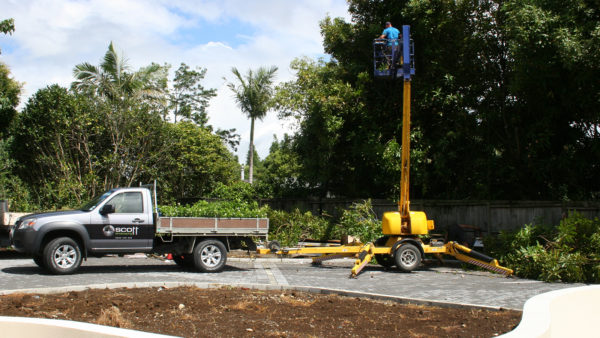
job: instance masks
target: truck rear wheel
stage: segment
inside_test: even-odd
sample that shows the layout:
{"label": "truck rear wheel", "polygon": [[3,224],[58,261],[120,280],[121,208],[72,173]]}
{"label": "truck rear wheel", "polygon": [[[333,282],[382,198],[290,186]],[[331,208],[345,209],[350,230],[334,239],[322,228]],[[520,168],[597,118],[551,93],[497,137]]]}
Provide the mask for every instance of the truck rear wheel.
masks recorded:
{"label": "truck rear wheel", "polygon": [[67,237],[60,237],[49,242],[44,248],[42,257],[43,265],[53,274],[64,275],[73,273],[80,267],[82,260],[82,256],[81,251],[77,242],[71,238]]}
{"label": "truck rear wheel", "polygon": [[410,272],[416,269],[420,265],[421,261],[421,253],[418,248],[414,245],[409,243],[405,243],[400,246],[396,251],[394,256],[396,265],[401,271],[406,272]]}
{"label": "truck rear wheel", "polygon": [[203,240],[195,246],[193,254],[194,262],[195,267],[200,271],[205,272],[216,272],[220,271],[224,268],[227,258],[227,252],[223,243],[217,240]]}

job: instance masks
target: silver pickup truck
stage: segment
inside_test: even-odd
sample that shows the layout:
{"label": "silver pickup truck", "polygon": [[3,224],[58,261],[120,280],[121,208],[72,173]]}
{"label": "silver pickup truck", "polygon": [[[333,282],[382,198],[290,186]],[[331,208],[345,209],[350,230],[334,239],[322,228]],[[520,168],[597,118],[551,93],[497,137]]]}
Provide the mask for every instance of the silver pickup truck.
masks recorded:
{"label": "silver pickup truck", "polygon": [[110,190],[92,200],[77,210],[26,215],[17,220],[10,231],[11,246],[17,251],[31,255],[36,264],[54,274],[70,274],[78,270],[83,260],[90,256],[99,257],[109,254],[126,254],[137,253],[172,254],[174,262],[182,266],[195,267],[198,271],[211,272],[220,271],[224,268],[229,250],[240,249],[256,250],[254,239],[267,239],[269,220],[265,218],[206,218],[184,217],[159,217],[156,212],[156,202],[152,192],[147,188],[119,188]]}

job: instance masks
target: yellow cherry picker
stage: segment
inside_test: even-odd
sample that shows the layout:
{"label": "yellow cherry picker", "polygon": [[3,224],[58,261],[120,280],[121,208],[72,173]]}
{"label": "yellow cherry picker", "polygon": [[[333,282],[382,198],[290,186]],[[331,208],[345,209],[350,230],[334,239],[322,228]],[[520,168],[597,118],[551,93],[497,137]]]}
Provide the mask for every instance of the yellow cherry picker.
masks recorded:
{"label": "yellow cherry picker", "polygon": [[381,78],[403,79],[403,115],[400,199],[398,203],[398,211],[383,213],[382,230],[384,236],[372,243],[355,243],[337,246],[288,248],[281,248],[276,244],[269,244],[267,249],[257,249],[258,254],[274,253],[279,255],[306,254],[316,254],[321,255],[313,258],[313,263],[318,264],[326,260],[344,257],[356,257],[355,264],[351,272],[351,277],[356,277],[373,258],[381,265],[385,267],[397,266],[401,271],[410,272],[419,266],[425,254],[433,254],[440,258],[443,254],[452,256],[459,260],[508,276],[513,274],[512,270],[499,265],[498,260],[454,242],[445,243],[438,239],[430,239],[427,243],[420,239],[434,229],[434,220],[428,220],[424,211],[410,211],[409,190],[410,158],[410,110],[411,76],[415,73],[413,56],[414,52],[413,42],[410,38],[410,26],[403,25],[401,39],[376,39],[373,44],[374,52],[374,77]]}

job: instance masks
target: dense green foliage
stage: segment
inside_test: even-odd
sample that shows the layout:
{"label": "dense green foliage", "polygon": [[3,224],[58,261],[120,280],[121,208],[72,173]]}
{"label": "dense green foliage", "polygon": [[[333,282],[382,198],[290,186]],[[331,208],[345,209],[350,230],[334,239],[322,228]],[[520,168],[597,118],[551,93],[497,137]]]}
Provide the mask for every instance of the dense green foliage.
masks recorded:
{"label": "dense green foliage", "polygon": [[296,209],[291,212],[271,209],[268,205],[259,206],[257,202],[257,187],[243,181],[228,185],[219,183],[209,195],[214,200],[202,200],[190,205],[163,205],[158,208],[162,216],[179,217],[208,217],[231,218],[246,218],[265,217],[269,218],[269,240],[276,240],[285,246],[295,246],[300,241],[308,239],[325,241],[335,239],[339,239],[346,235],[354,236],[365,242],[373,241],[381,236],[381,223],[373,212],[370,200],[353,204],[350,208],[343,210],[340,219],[335,220],[330,217],[314,215],[310,212],[302,212]]}
{"label": "dense green foliage", "polygon": [[336,18],[327,18],[320,23],[325,49],[332,57],[326,61],[300,59],[291,64],[298,78],[280,86],[278,97],[282,116],[296,117],[298,130],[289,149],[299,157],[298,180],[307,182],[313,194],[353,197],[390,197],[397,183],[398,169],[394,161],[401,128],[402,81],[375,79],[372,75],[372,39],[381,33],[384,22],[390,21],[397,26],[408,23],[415,43],[416,73],[412,82],[412,196],[416,198],[457,199],[596,199],[600,190],[600,183],[594,179],[599,173],[600,143],[598,134],[600,118],[600,63],[592,61],[600,59],[600,9],[597,2],[578,0],[566,3],[557,0],[497,1],[433,1],[425,0],[395,1],[349,0],[352,23]]}
{"label": "dense green foliage", "polygon": [[15,29],[14,24],[14,19],[10,18],[11,19],[7,19],[0,21],[0,32],[4,33],[5,34],[11,34],[13,33]]}
{"label": "dense green foliage", "polygon": [[[11,34],[15,31],[14,20],[15,19],[9,18],[11,19],[7,19],[0,21],[0,33],[7,34]],[[1,53],[1,48],[0,50],[0,55]]]}
{"label": "dense green foliage", "polygon": [[16,81],[11,77],[9,68],[5,64],[0,62],[0,138],[3,138],[7,132],[9,126],[17,112],[16,109],[19,103],[19,97],[21,90],[21,84]]}
{"label": "dense green foliage", "polygon": [[[2,138],[0,157],[5,160],[0,178],[4,190],[16,191],[11,195],[4,193],[11,201],[13,210],[49,209],[73,207],[103,191],[118,186],[130,186],[158,179],[162,201],[166,203],[182,198],[199,197],[213,190],[217,183],[229,184],[238,178],[239,164],[226,146],[231,144],[234,130],[213,132],[212,127],[206,124],[206,108],[208,99],[214,95],[214,90],[205,90],[200,83],[205,70],[191,70],[184,64],[177,70],[173,90],[168,87],[168,65],[151,64],[136,71],[131,69],[123,57],[111,43],[99,66],[85,63],[75,66],[73,88],[67,89],[54,84],[39,90],[27,101],[21,112],[16,115],[8,134]],[[3,95],[10,97],[8,108],[14,109],[18,102],[19,85],[8,78],[8,73],[2,72],[0,77]],[[169,114],[187,120],[174,123],[168,121]]]}
{"label": "dense green foliage", "polygon": [[166,134],[159,140],[163,147],[150,164],[153,168],[147,171],[147,182],[153,178],[157,178],[161,191],[162,203],[184,198],[205,196],[216,188],[234,182],[238,178],[239,166],[235,158],[227,148],[220,137],[206,128],[200,127],[190,122],[179,122],[175,124],[163,123]]}
{"label": "dense green foliage", "polygon": [[286,134],[280,142],[276,137],[271,146],[268,156],[256,166],[257,172],[256,171],[257,182],[261,187],[265,187],[265,195],[280,198],[300,196],[306,195],[306,182],[302,181],[300,175],[301,164],[299,155],[293,151],[293,138]]}
{"label": "dense green foliage", "polygon": [[535,224],[527,225],[518,231],[501,233],[498,237],[490,237],[485,239],[485,247],[493,256],[498,257],[503,264],[515,270],[516,275],[522,277],[550,281],[579,282],[596,283],[600,282],[600,219],[590,220],[575,212],[562,220],[558,226],[554,227]]}
{"label": "dense green foliage", "polygon": [[371,200],[367,200],[360,203],[354,203],[349,209],[343,210],[337,229],[337,233],[341,232],[341,235],[350,235],[359,238],[361,242],[365,243],[372,242],[383,236],[382,231],[382,223],[377,217],[372,208]]}
{"label": "dense green foliage", "polygon": [[291,212],[287,212],[279,210],[270,210],[268,214],[269,220],[269,239],[278,241],[284,246],[296,246],[299,241],[307,239],[326,240],[333,237],[329,236],[332,225],[329,220],[323,217],[314,215],[310,212],[303,212],[296,209]]}
{"label": "dense green foliage", "polygon": [[[380,34],[387,20],[398,26],[409,24],[415,44],[416,72],[412,82],[412,116],[411,197],[439,199],[597,199],[600,191],[600,82],[600,4],[590,1],[526,0],[438,1],[424,0],[348,0],[351,21],[326,17],[320,26],[327,57],[321,59],[297,58],[290,66],[297,78],[279,85],[271,101],[275,68],[260,68],[242,75],[233,67],[234,83],[228,83],[243,113],[251,119],[252,139],[254,122],[275,105],[280,117],[294,120],[295,133],[273,141],[268,157],[261,160],[252,148],[248,153],[249,176],[257,175],[252,197],[303,197],[396,198],[399,176],[402,82],[373,78],[372,40]],[[209,192],[236,185],[241,168],[227,147],[235,148],[240,140],[234,129],[214,131],[207,123],[206,108],[215,91],[201,86],[207,69],[181,64],[170,82],[168,65],[155,63],[133,70],[111,42],[99,64],[83,63],[74,66],[74,80],[70,89],[51,84],[35,93],[17,113],[21,85],[11,78],[7,67],[0,64],[0,179],[2,198],[8,198],[22,209],[71,207],[105,189],[158,179],[163,203],[189,198],[208,197]],[[10,33],[15,29],[13,20],[1,21],[0,31]]]}
{"label": "dense green foliage", "polygon": [[163,216],[180,217],[207,217],[230,218],[262,218],[267,217],[269,208],[267,206],[259,207],[257,202],[218,201],[211,202],[202,200],[192,205],[184,206],[179,205],[173,206],[164,205],[158,208]]}
{"label": "dense green foliage", "polygon": [[270,220],[270,239],[275,239],[285,246],[291,246],[295,245],[302,240],[308,239],[324,241],[331,240],[338,240],[347,235],[360,239],[361,242],[365,243],[374,241],[381,236],[381,223],[377,218],[372,209],[371,202],[372,201],[368,200],[361,203],[355,203],[349,208],[342,211],[342,216],[337,220],[327,216],[318,216],[314,215],[310,212],[302,212],[296,208],[293,212],[288,212],[277,210],[269,210],[268,216]]}
{"label": "dense green foliage", "polygon": [[171,102],[170,107],[174,117],[174,121],[177,122],[177,116],[190,120],[201,126],[206,126],[208,121],[206,110],[209,100],[216,95],[216,89],[205,89],[200,82],[204,79],[206,73],[206,69],[192,69],[183,62],[175,73],[173,89],[169,96]]}

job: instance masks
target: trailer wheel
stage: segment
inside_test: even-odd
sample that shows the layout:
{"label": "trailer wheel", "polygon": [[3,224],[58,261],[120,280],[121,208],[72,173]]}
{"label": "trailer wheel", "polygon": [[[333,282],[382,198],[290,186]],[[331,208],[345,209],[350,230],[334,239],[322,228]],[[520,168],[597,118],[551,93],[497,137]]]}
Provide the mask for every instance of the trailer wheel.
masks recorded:
{"label": "trailer wheel", "polygon": [[267,248],[273,253],[275,253],[280,250],[281,250],[281,245],[278,241],[274,240],[272,241],[271,241],[267,244]]}
{"label": "trailer wheel", "polygon": [[414,245],[409,243],[405,243],[399,247],[396,251],[394,256],[396,265],[401,271],[406,272],[410,272],[416,269],[420,265],[421,261],[421,253],[418,248]]}
{"label": "trailer wheel", "polygon": [[223,243],[217,240],[204,240],[197,244],[195,248],[194,247],[193,258],[195,267],[200,271],[205,272],[216,272],[220,271],[224,268],[227,258],[227,252]]}
{"label": "trailer wheel", "polygon": [[74,273],[80,266],[82,261],[82,256],[81,251],[77,242],[71,238],[67,237],[60,237],[49,242],[44,248],[42,258],[43,265],[53,274],[62,275]]}

